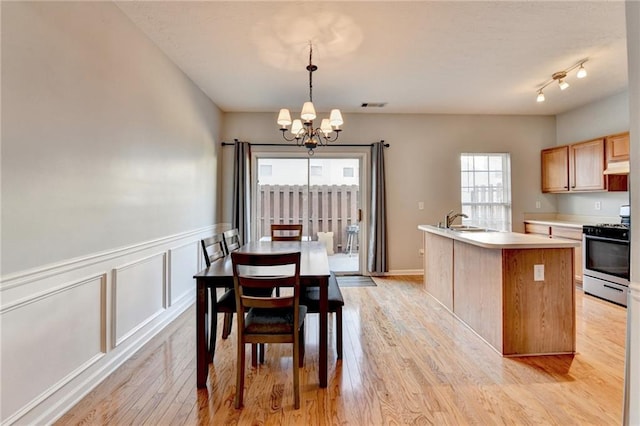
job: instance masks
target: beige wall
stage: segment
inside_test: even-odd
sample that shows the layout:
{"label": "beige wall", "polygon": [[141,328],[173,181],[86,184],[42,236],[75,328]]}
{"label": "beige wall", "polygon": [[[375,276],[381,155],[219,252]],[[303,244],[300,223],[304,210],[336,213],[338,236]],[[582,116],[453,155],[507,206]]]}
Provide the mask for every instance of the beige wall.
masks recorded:
{"label": "beige wall", "polygon": [[[562,145],[582,141],[629,130],[629,99],[628,90],[557,116],[557,144]],[[620,204],[629,204],[629,192],[600,192],[596,193],[574,194],[557,194],[558,213],[565,214],[614,217],[618,216]],[[600,211],[595,209],[595,202],[600,202],[601,207]]]}
{"label": "beige wall", "polygon": [[[418,251],[422,246],[421,235],[416,225],[438,223],[450,209],[460,210],[460,186],[459,154],[463,152],[511,152],[512,166],[513,230],[523,232],[523,213],[533,211],[537,200],[541,200],[542,208],[536,212],[556,212],[555,197],[540,194],[540,149],[555,144],[555,118],[544,116],[507,116],[356,114],[345,114],[344,130],[338,143],[368,144],[382,139],[392,145],[385,152],[388,191],[389,267],[392,271],[422,270],[422,259]],[[257,143],[282,143],[276,122],[276,112],[270,113],[225,113],[223,135],[225,141],[231,141],[235,138]],[[230,206],[231,169],[223,167],[223,189],[221,206]],[[224,153],[225,164],[230,164],[233,149],[229,146]],[[232,214],[226,208],[222,212],[222,221]],[[425,210],[418,210],[419,201],[425,202]]]}
{"label": "beige wall", "polygon": [[216,221],[218,138],[222,112],[113,4],[102,2],[2,2],[2,275],[13,272],[211,225]]}
{"label": "beige wall", "polygon": [[111,2],[1,2],[2,68],[1,246],[0,313],[1,335],[0,424],[50,424],[195,301],[194,275],[203,265],[197,241],[216,232],[221,111]]}

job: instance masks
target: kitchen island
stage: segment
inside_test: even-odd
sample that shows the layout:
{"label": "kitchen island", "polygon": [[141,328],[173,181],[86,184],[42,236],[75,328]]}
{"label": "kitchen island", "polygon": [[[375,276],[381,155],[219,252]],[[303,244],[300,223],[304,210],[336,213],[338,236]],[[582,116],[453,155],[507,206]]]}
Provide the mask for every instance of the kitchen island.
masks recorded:
{"label": "kitchen island", "polygon": [[424,232],[424,280],[425,290],[500,353],[505,356],[563,354],[575,352],[575,309],[573,265],[574,259],[574,249],[580,243],[569,240],[551,239],[536,235],[505,232],[474,232],[454,230],[428,225],[419,225],[418,229]]}

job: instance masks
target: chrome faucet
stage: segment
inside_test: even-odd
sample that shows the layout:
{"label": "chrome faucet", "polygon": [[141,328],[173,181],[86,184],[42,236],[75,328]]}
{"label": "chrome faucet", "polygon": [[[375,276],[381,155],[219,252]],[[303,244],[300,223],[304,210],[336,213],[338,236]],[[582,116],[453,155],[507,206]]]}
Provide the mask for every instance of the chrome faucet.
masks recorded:
{"label": "chrome faucet", "polygon": [[453,209],[446,214],[445,221],[445,226],[446,228],[450,228],[451,224],[455,221],[455,219],[459,217],[468,218],[468,216],[467,215],[463,213],[459,213],[453,214],[454,213]]}

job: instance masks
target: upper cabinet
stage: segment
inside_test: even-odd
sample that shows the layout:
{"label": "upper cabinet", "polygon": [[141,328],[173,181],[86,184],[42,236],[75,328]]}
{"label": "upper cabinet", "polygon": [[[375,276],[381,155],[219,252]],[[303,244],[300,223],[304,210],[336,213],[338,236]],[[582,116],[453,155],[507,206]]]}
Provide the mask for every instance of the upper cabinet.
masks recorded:
{"label": "upper cabinet", "polygon": [[620,161],[628,161],[629,155],[629,133],[622,133],[588,141],[545,149],[541,153],[541,160],[542,172],[541,177],[543,193],[589,192],[600,191],[627,191],[627,176],[621,175],[604,175],[605,167],[610,163]]}
{"label": "upper cabinet", "polygon": [[607,164],[612,162],[623,161],[629,161],[629,132],[627,132],[618,134],[605,137],[606,143],[606,154]]}
{"label": "upper cabinet", "polygon": [[605,168],[605,150],[604,139],[598,139],[575,144],[569,146],[569,177],[570,191],[600,191],[606,189],[605,177],[603,173]]}
{"label": "upper cabinet", "polygon": [[569,190],[568,178],[569,176],[569,151],[568,146],[561,146],[542,150],[541,154],[542,170],[542,192],[565,192]]}

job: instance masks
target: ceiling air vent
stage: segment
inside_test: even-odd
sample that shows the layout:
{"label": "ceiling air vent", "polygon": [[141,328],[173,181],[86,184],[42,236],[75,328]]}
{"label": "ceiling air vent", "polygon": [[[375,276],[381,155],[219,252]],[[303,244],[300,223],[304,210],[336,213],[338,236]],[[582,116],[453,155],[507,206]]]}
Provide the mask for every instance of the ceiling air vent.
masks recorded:
{"label": "ceiling air vent", "polygon": [[363,102],[361,105],[362,108],[381,108],[385,106],[386,106],[387,102]]}

